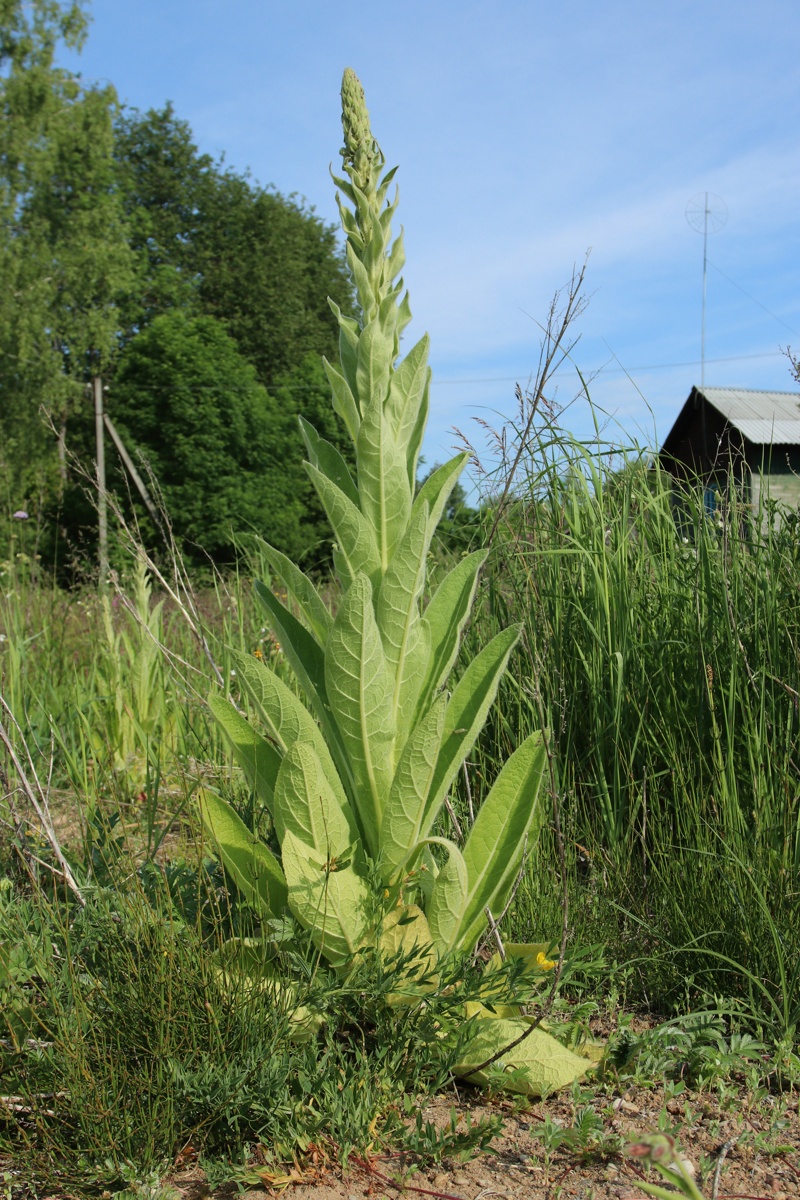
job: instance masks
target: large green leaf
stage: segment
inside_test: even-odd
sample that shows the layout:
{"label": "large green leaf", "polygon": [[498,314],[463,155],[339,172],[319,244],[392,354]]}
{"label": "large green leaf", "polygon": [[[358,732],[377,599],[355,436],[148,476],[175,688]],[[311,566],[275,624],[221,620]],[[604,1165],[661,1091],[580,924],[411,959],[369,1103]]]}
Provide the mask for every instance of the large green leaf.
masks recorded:
{"label": "large green leaf", "polygon": [[[328,297],[328,304],[335,315],[339,326],[339,358],[341,366],[341,376],[347,383],[351,396],[355,395],[359,325],[355,319],[344,315],[337,304]],[[334,408],[344,421],[352,438],[356,439],[360,422],[360,415],[356,401],[353,411],[345,403],[341,408],[337,406],[342,394],[333,387]],[[330,369],[326,366],[326,370],[330,380]]]}
{"label": "large green leaf", "polygon": [[372,588],[366,576],[360,575],[353,582],[342,601],[329,637],[325,654],[325,672],[328,699],[350,763],[355,786],[356,805],[369,852],[376,854],[384,804],[391,784],[392,770],[392,744],[395,731],[392,719],[392,684],[372,606]]}
{"label": "large green leaf", "polygon": [[438,807],[479,734],[496,694],[500,679],[506,668],[509,656],[519,636],[521,626],[512,626],[498,634],[470,663],[454,690],[448,705],[441,747],[430,791],[429,803]]}
{"label": "large green leaf", "polygon": [[[423,505],[415,513],[383,579],[378,597],[376,614],[387,662],[394,678],[392,705],[394,719],[400,725],[400,696],[405,700],[405,721],[410,723],[415,705],[408,700],[409,690],[414,700],[427,663],[423,663],[421,671],[414,650],[420,639],[419,599],[425,580],[427,551],[429,543],[428,505]],[[414,670],[410,680],[407,668],[407,659]]]}
{"label": "large green leaf", "polygon": [[300,416],[299,421],[301,430],[306,446],[310,462],[319,470],[358,506],[359,502],[358,492],[346,462],[337,448],[321,437],[310,423]]}
{"label": "large green leaf", "polygon": [[426,333],[415,346],[411,348],[392,375],[385,414],[395,440],[401,449],[407,445],[416,425],[428,375],[427,362],[430,340]]}
{"label": "large green leaf", "polygon": [[440,954],[445,954],[453,948],[457,934],[462,922],[469,891],[468,870],[461,851],[451,842],[447,862],[441,867],[433,884],[426,906],[426,912],[435,947]]}
{"label": "large green leaf", "polygon": [[400,273],[403,269],[406,263],[403,234],[402,230],[392,245],[385,267],[384,276],[387,281],[393,281]]}
{"label": "large green leaf", "polygon": [[429,627],[423,618],[413,622],[403,663],[397,691],[397,723],[395,747],[395,762],[401,752],[410,733],[416,722],[419,692],[423,680],[430,660],[430,640]]}
{"label": "large green leaf", "polygon": [[292,595],[300,610],[302,618],[307,627],[319,643],[324,646],[333,618],[312,581],[285,555],[257,536],[256,541],[273,572],[287,591]]}
{"label": "large green leaf", "polygon": [[447,679],[457,656],[461,636],[471,610],[479,573],[488,551],[477,551],[468,555],[449,571],[440,584],[425,610],[424,617],[430,631],[430,658],[425,680],[420,690],[419,703],[421,709],[428,704],[430,698]]}
{"label": "large green leaf", "polygon": [[361,424],[357,446],[358,486],[362,512],[374,529],[383,572],[387,569],[407,526],[412,500],[404,456],[391,435],[380,401],[374,401],[366,410]]}
{"label": "large green leaf", "polygon": [[[360,414],[350,386],[343,374],[333,366],[323,357],[322,361],[332,392],[333,408],[343,421],[353,442],[356,441],[360,424]],[[354,374],[355,368],[355,354],[353,354],[351,366]]]}
{"label": "large green leaf", "polygon": [[328,745],[312,715],[298,697],[267,666],[250,655],[239,652],[232,652],[239,682],[253,703],[259,716],[283,754],[298,740],[311,745],[319,758],[342,807],[347,807],[345,787],[352,785],[347,760],[338,738],[332,745],[333,752],[337,754],[337,765],[335,765]]}
{"label": "large green leaf", "polygon": [[375,305],[375,288],[368,271],[358,254],[356,249],[352,244],[348,244],[346,248],[347,264],[351,272],[356,288],[358,303],[363,313],[369,313]]}
{"label": "large green leaf", "polygon": [[[544,1097],[570,1084],[584,1075],[591,1066],[590,1062],[569,1050],[541,1028],[536,1028],[523,1041],[495,1064],[493,1069],[509,1073],[509,1078],[503,1085],[505,1090],[533,1097]],[[511,1043],[531,1025],[523,1019],[499,1019],[488,1016],[475,1020],[475,1034],[463,1049],[461,1061],[453,1068],[455,1074],[472,1083],[485,1084],[490,1079],[487,1072],[475,1072],[474,1068]]]}
{"label": "large green leaf", "polygon": [[286,830],[282,847],[282,858],[287,880],[289,908],[302,926],[310,931],[313,942],[333,966],[342,965],[360,948],[370,917],[370,893],[365,880],[357,874],[351,866],[340,868],[299,839],[292,831]]}
{"label": "large green leaf", "polygon": [[377,582],[381,573],[381,559],[375,531],[362,512],[345,493],[312,464],[305,463],[306,470],[316,489],[337,539],[334,549],[334,561],[343,586],[347,586],[356,575],[362,572]]}
{"label": "large green leaf", "polygon": [[261,581],[256,580],[254,586],[255,593],[268,615],[268,619],[285,655],[304,690],[309,702],[325,732],[329,744],[335,745],[337,740],[336,729],[327,700],[323,649],[312,633],[296,619],[293,615]]}
{"label": "large green leaf", "polygon": [[296,741],[283,758],[274,791],[274,816],[276,832],[282,845],[286,830],[290,830],[306,844],[311,846],[326,860],[339,856],[355,841],[357,833],[350,816],[342,807],[313,747]]}
{"label": "large green leaf", "polygon": [[262,736],[228,701],[217,695],[210,695],[207,702],[212,713],[222,729],[233,750],[236,759],[242,768],[249,783],[268,810],[272,813],[274,788],[281,762],[281,755],[274,745]]}
{"label": "large green leaf", "polygon": [[325,697],[325,652],[310,630],[306,629],[271,590],[258,580],[254,580],[253,589],[264,610],[279,644],[314,708],[319,708]]}
{"label": "large green leaf", "polygon": [[469,892],[453,945],[464,951],[471,951],[486,927],[486,907],[496,916],[502,911],[519,872],[526,841],[535,842],[545,814],[541,799],[541,782],[546,763],[546,751],[541,735],[536,733],[528,737],[506,762],[479,811],[463,851],[469,879]]}
{"label": "large green leaf", "polygon": [[280,865],[268,847],[251,833],[233,808],[223,799],[208,791],[203,791],[198,796],[197,803],[204,826],[215,842],[223,865],[248,903],[262,918],[277,917],[284,911],[287,901],[287,883]]}
{"label": "large green leaf", "polygon": [[[428,367],[427,377],[418,411],[416,423],[409,435],[406,450],[406,458],[408,477],[413,490],[416,484],[420,455],[428,419],[430,403],[430,388],[432,373]],[[400,314],[397,322],[400,324]]]}
{"label": "large green leaf", "polygon": [[420,489],[414,501],[414,507],[418,508],[427,503],[429,508],[431,525],[435,528],[440,521],[451,493],[470,457],[468,453],[462,452],[432,472]]}
{"label": "large green leaf", "polygon": [[[369,408],[375,406],[381,412],[388,393],[393,351],[392,338],[388,336],[382,321],[376,316],[360,333],[358,344],[356,378],[357,384],[356,391],[364,418]],[[379,248],[379,256],[383,246],[383,239],[378,229],[379,240],[375,243]]]}
{"label": "large green leaf", "polygon": [[415,848],[429,833],[438,811],[429,807],[429,796],[437,765],[445,722],[447,702],[445,696],[440,696],[410,736],[401,754],[384,809],[380,840],[380,861],[383,878],[387,882],[394,882]]}

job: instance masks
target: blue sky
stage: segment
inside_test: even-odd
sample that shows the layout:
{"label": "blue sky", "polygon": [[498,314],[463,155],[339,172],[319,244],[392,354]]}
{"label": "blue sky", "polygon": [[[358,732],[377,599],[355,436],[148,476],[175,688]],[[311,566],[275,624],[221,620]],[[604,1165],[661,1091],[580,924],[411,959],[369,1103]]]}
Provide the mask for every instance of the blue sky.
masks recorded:
{"label": "blue sky", "polygon": [[[578,323],[574,362],[591,380],[592,399],[610,416],[609,435],[651,445],[664,437],[693,383],[699,383],[703,238],[686,223],[687,203],[706,191],[724,198],[728,222],[708,240],[706,384],[793,390],[782,346],[800,347],[800,6],[796,0],[661,0],[561,0],[559,4],[530,0],[403,0],[402,5],[348,0],[92,0],[92,28],[81,59],[62,59],[89,79],[111,80],[123,102],[144,109],[172,100],[178,115],[190,122],[199,147],[285,193],[300,193],[325,220],[337,220],[329,163],[339,164],[339,83],[344,66],[353,66],[365,87],[373,128],[390,164],[397,163],[414,333],[431,332],[434,385],[426,455],[430,463],[450,456],[455,424],[478,436],[474,416],[495,423],[514,410],[514,383],[526,386],[538,360],[539,330],[554,295],[591,248],[586,279],[587,309]],[[575,404],[564,420],[580,437],[591,428],[585,404]],[[571,367],[558,379],[558,399],[566,404],[579,388]]]}

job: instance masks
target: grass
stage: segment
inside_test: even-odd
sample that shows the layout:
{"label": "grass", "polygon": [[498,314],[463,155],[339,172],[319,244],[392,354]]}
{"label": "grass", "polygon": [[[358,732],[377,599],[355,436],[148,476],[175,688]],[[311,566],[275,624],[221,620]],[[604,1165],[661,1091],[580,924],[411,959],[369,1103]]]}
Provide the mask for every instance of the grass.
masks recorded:
{"label": "grass", "polygon": [[[669,477],[646,454],[611,455],[607,447],[571,442],[543,421],[523,445],[515,490],[497,525],[480,613],[470,632],[468,655],[511,619],[523,623],[522,644],[475,762],[476,779],[491,776],[495,762],[540,722],[550,730],[556,791],[567,840],[573,927],[579,940],[605,940],[629,982],[629,996],[663,1010],[708,996],[723,996],[778,1037],[791,1037],[800,1019],[800,792],[798,786],[800,599],[800,517],[768,506],[753,514],[731,488],[727,506],[710,518],[703,511],[700,489],[675,496]],[[556,849],[545,841],[538,852],[511,920],[516,934],[533,936],[557,927]]]}
{"label": "grass", "polygon": [[[375,963],[348,983],[326,972],[307,948],[275,950],[291,988],[265,968],[260,986],[224,966],[221,942],[254,932],[189,820],[193,791],[213,781],[251,824],[260,818],[202,706],[205,694],[230,672],[226,645],[282,661],[252,605],[248,582],[235,576],[195,595],[176,574],[158,587],[135,555],[118,589],[103,600],[90,590],[64,592],[37,576],[35,556],[16,548],[0,569],[0,662],[4,725],[42,791],[86,904],[69,895],[7,759],[0,807],[0,1093],[17,1106],[0,1113],[0,1152],[26,1167],[39,1186],[120,1189],[165,1170],[182,1154],[199,1155],[210,1179],[279,1181],[291,1163],[342,1160],[393,1144],[431,1162],[487,1143],[493,1127],[435,1129],[421,1117],[421,1100],[446,1085],[458,1040],[442,1038],[452,1002],[445,979],[426,1010],[398,1015],[384,1000],[397,984]],[[494,534],[475,619],[463,645],[462,664],[512,619],[523,623],[521,645],[469,770],[474,801],[519,740],[544,723],[549,730],[553,791],[564,835],[563,861],[551,827],[532,855],[504,928],[509,939],[540,942],[559,936],[564,885],[569,899],[570,964],[557,1014],[565,1041],[585,1037],[592,1019],[627,1008],[671,1018],[663,1033],[636,1034],[621,1020],[598,1089],[648,1080],[723,1089],[735,1078],[757,1091],[790,1086],[800,1073],[795,1040],[800,1008],[800,828],[798,821],[798,646],[800,642],[800,527],[796,513],[749,512],[734,495],[718,519],[709,519],[692,493],[677,507],[667,479],[643,456],[610,456],[605,447],[580,445],[541,421],[507,452],[506,466],[521,450],[504,506],[485,510]],[[587,1154],[603,1147],[599,1126],[586,1108],[568,1131],[547,1128],[545,1137]],[[326,1017],[319,1035],[297,1040],[298,1012],[309,1009]],[[452,800],[463,816],[469,799],[459,791]]]}

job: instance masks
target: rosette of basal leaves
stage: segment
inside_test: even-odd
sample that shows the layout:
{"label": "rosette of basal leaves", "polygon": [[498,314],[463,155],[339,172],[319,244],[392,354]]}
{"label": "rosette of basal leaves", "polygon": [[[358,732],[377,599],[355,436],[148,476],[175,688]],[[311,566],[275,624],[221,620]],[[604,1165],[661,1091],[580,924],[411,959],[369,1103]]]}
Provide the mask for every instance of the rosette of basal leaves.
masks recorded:
{"label": "rosette of basal leaves", "polygon": [[[265,544],[264,554],[287,599],[279,601],[271,587],[256,581],[255,591],[305,698],[305,703],[264,662],[234,653],[235,674],[258,720],[258,729],[221,696],[208,701],[251,785],[271,816],[281,855],[253,836],[225,801],[206,793],[200,802],[203,820],[234,883],[261,917],[278,919],[286,907],[332,966],[344,968],[366,947],[419,950],[422,959],[472,951],[487,928],[487,914],[500,915],[511,893],[526,845],[532,845],[544,817],[540,787],[546,754],[538,734],[525,740],[503,765],[462,847],[436,834],[437,820],[452,784],[479,734],[518,636],[517,627],[501,632],[476,656],[452,688],[447,686],[486,553],[479,551],[460,559],[429,596],[425,574],[432,537],[468,456],[461,453],[438,469],[416,490],[417,465],[429,408],[428,336],[423,336],[400,358],[400,338],[412,315],[403,282],[403,237],[391,232],[399,195],[388,196],[394,175],[373,136],[360,82],[348,69],[342,86],[342,176],[333,175],[360,316],[352,318],[331,304],[339,325],[339,362],[324,364],[336,410],[354,444],[355,473],[338,450],[302,420],[308,472],[330,521],[341,600],[333,613],[309,578],[281,553]],[[470,1062],[483,1058],[484,1037]]]}

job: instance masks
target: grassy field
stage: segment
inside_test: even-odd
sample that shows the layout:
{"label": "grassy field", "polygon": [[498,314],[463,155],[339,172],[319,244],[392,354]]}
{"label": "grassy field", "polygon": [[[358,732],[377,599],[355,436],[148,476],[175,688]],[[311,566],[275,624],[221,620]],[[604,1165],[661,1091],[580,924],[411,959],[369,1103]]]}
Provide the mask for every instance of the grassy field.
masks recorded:
{"label": "grassy field", "polygon": [[[393,969],[373,960],[345,979],[295,938],[280,949],[293,984],[275,992],[226,969],[226,944],[257,931],[197,826],[191,800],[199,787],[217,787],[253,829],[264,821],[204,705],[205,696],[224,681],[237,694],[230,647],[264,658],[289,681],[280,650],[253,604],[249,565],[242,575],[193,590],[175,566],[159,580],[133,554],[109,595],[59,590],[40,577],[27,529],[14,528],[0,572],[0,662],[4,743],[0,755],[0,1151],[7,1196],[151,1189],[182,1154],[201,1164],[212,1187],[232,1179],[268,1182],[315,1154],[340,1163],[391,1146],[430,1163],[486,1145],[500,1127],[497,1114],[442,1128],[422,1117],[425,1100],[448,1087],[459,1050],[453,995],[462,1003],[478,970],[460,963],[439,979],[428,1003],[395,1018]],[[568,1046],[609,1038],[592,1095],[615,1096],[629,1086],[660,1085],[666,1106],[686,1086],[717,1094],[744,1086],[755,1097],[785,1094],[800,1078],[796,1041],[800,1006],[800,846],[798,766],[800,595],[800,527],[795,513],[750,513],[736,498],[712,519],[692,495],[677,510],[667,480],[641,456],[619,457],[557,437],[546,425],[520,446],[514,481],[503,504],[487,504],[484,536],[491,548],[458,670],[502,627],[519,620],[524,632],[488,724],[451,799],[455,820],[468,824],[501,764],[530,731],[547,727],[549,818],[501,928],[508,941],[558,943],[566,914],[565,968],[550,1022]]]}

